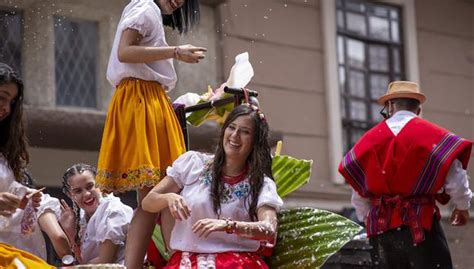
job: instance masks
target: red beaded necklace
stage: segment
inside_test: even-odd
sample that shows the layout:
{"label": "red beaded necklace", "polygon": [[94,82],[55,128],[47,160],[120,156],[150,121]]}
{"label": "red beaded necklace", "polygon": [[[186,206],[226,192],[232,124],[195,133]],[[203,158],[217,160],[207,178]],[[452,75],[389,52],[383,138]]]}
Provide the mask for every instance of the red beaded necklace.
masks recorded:
{"label": "red beaded necklace", "polygon": [[243,171],[239,174],[235,176],[222,175],[222,178],[226,184],[234,185],[244,180],[247,176],[249,168],[248,165],[247,165]]}

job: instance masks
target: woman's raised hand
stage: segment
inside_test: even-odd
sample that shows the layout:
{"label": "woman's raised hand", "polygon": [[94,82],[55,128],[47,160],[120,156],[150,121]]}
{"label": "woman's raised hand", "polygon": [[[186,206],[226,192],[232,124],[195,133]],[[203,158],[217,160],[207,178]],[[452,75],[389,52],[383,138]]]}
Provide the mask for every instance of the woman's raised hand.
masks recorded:
{"label": "woman's raised hand", "polygon": [[190,217],[191,212],[186,202],[182,196],[178,194],[174,193],[167,193],[166,198],[171,215],[177,220],[184,220]]}
{"label": "woman's raised hand", "polygon": [[75,238],[76,231],[75,222],[75,215],[72,208],[70,208],[68,204],[62,199],[61,200],[61,206],[60,204],[61,210],[61,215],[59,219],[58,220],[61,226],[66,234],[70,240]]}
{"label": "woman's raised hand", "polygon": [[207,237],[213,232],[221,231],[225,231],[226,227],[227,227],[227,223],[225,220],[219,219],[212,219],[206,218],[208,219],[202,219],[198,221],[193,225],[192,230],[192,231],[200,237]]}
{"label": "woman's raised hand", "polygon": [[203,53],[207,51],[207,49],[203,47],[196,47],[192,45],[189,44],[185,45],[177,46],[175,50],[175,55],[174,55],[177,60],[183,61],[189,63],[199,63],[199,61],[205,58],[205,54]]}

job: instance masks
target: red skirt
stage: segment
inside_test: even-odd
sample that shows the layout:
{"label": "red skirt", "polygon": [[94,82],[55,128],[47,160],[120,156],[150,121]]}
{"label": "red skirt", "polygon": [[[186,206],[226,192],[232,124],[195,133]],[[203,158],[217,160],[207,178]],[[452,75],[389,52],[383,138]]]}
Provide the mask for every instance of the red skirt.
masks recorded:
{"label": "red skirt", "polygon": [[234,269],[262,269],[260,268],[268,269],[268,267],[264,261],[256,253],[246,252],[229,252],[210,254],[204,254],[176,251],[168,262],[168,264],[163,268],[168,269],[177,269],[184,268],[189,269],[212,268],[221,269],[225,268]]}

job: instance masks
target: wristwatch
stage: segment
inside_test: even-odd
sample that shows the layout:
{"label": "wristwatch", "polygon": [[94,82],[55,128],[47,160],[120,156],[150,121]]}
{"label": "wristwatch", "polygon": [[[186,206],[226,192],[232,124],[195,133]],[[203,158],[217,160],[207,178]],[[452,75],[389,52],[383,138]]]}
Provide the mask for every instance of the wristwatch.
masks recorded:
{"label": "wristwatch", "polygon": [[68,255],[63,256],[61,259],[63,265],[65,266],[69,266],[74,265],[75,261],[76,261],[73,255],[68,254]]}

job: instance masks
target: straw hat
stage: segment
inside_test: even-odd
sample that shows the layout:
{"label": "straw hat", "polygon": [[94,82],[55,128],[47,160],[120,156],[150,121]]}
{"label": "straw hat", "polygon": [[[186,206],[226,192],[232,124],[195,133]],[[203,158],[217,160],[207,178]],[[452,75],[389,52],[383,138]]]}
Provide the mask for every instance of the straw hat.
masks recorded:
{"label": "straw hat", "polygon": [[421,104],[426,100],[426,96],[422,93],[421,93],[417,83],[408,81],[394,81],[389,84],[388,88],[387,93],[379,98],[377,102],[381,105],[383,105],[388,101],[392,99],[403,98],[407,98],[414,99],[418,100]]}

